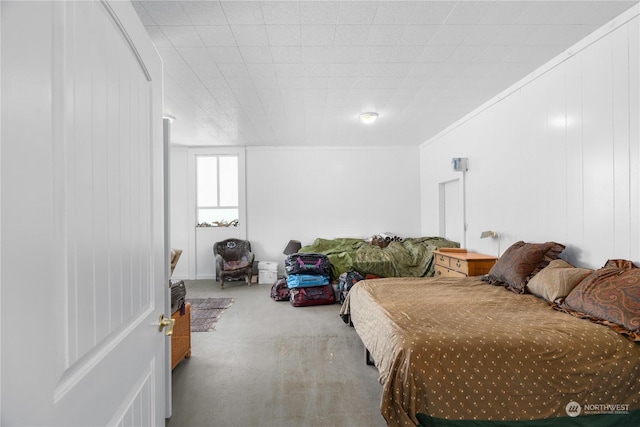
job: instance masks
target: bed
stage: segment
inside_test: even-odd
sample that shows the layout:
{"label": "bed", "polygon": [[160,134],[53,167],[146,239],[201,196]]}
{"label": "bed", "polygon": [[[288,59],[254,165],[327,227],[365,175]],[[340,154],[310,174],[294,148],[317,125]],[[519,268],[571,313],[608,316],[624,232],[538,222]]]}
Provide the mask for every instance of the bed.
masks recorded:
{"label": "bed", "polygon": [[[390,426],[436,425],[527,425],[600,425],[640,425],[640,344],[638,335],[620,333],[626,328],[612,328],[611,319],[597,322],[577,310],[562,309],[568,295],[552,295],[555,303],[536,295],[490,284],[478,277],[456,278],[387,278],[360,281],[352,288],[339,313],[352,324],[377,367],[382,387],[381,412]],[[580,297],[586,301],[593,277],[601,277],[598,271],[587,270],[567,294],[582,288]],[[631,310],[638,322],[638,282],[628,278]],[[551,271],[548,259],[535,273]],[[617,280],[622,276],[617,272],[606,276]],[[533,281],[534,274],[528,274],[526,282]],[[570,270],[559,271],[565,277]],[[603,290],[601,282],[594,288]]]}

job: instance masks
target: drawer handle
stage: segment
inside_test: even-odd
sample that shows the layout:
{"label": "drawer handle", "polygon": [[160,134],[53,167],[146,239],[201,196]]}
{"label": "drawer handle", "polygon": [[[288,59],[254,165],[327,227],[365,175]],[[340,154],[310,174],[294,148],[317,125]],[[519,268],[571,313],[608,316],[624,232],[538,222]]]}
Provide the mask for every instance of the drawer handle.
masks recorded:
{"label": "drawer handle", "polygon": [[436,276],[438,276],[442,274],[443,273],[439,270],[436,270]]}
{"label": "drawer handle", "polygon": [[459,261],[456,261],[456,267],[459,267],[457,268],[461,267],[461,261],[457,260]]}

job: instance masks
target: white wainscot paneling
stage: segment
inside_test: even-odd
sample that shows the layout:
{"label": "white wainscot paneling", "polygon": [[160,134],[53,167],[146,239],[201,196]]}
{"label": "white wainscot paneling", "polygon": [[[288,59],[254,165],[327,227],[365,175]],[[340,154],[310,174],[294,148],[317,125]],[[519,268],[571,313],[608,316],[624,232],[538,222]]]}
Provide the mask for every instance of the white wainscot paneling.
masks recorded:
{"label": "white wainscot paneling", "polygon": [[607,259],[617,257],[638,261],[640,241],[640,154],[638,105],[640,97],[638,67],[638,9],[636,6],[614,25],[605,26],[580,44],[573,56],[552,62],[483,106],[421,147],[421,190],[424,230],[434,229],[424,225],[433,209],[429,204],[437,194],[437,185],[442,175],[439,165],[447,163],[451,157],[464,156],[470,158],[470,169],[466,176],[467,239],[469,248],[491,253],[488,243],[479,239],[479,231],[491,229],[501,233],[503,250],[516,240],[535,241],[555,240],[568,246],[563,257],[576,264],[596,268],[602,266]]}
{"label": "white wainscot paneling", "polygon": [[[614,253],[614,224],[613,220],[614,194],[614,167],[613,146],[614,142],[613,115],[612,44],[611,36],[595,43],[580,55],[582,63],[582,96],[583,128],[582,138],[583,170],[582,183],[584,230],[584,254],[587,259],[595,258],[595,252]],[[607,260],[598,260],[601,265]]]}

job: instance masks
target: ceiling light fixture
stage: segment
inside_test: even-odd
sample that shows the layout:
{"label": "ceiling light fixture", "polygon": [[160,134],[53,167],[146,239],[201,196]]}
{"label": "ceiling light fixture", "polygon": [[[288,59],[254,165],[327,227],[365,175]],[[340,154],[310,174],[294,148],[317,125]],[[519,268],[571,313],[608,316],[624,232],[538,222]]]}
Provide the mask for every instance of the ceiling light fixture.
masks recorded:
{"label": "ceiling light fixture", "polygon": [[378,116],[378,113],[374,112],[365,112],[360,114],[360,120],[365,124],[371,124],[375,122]]}

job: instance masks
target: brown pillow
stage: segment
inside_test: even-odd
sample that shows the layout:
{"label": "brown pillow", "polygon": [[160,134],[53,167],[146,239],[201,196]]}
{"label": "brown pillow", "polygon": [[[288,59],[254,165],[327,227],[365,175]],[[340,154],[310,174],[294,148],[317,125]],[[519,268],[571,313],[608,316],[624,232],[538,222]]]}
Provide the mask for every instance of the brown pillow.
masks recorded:
{"label": "brown pillow", "polygon": [[617,260],[611,260],[602,268],[595,271],[576,286],[565,299],[561,307],[568,308],[570,313],[582,317],[586,317],[596,322],[606,324],[613,327],[617,332],[629,335],[635,340],[640,340],[640,268],[636,267],[631,261]]}
{"label": "brown pillow", "polygon": [[611,267],[626,269],[637,268],[633,263],[633,262],[629,260],[617,259],[609,259],[602,268]]}
{"label": "brown pillow", "polygon": [[527,243],[520,241],[510,246],[491,269],[487,275],[481,279],[492,284],[504,286],[516,293],[524,293],[526,289],[526,285],[530,278],[547,266],[549,262],[559,257],[560,253],[564,250],[565,246],[555,242],[537,243]]}
{"label": "brown pillow", "polygon": [[570,293],[572,289],[576,286],[586,277],[594,271],[590,269],[576,268],[561,258],[550,262],[548,266],[543,269],[532,278],[531,278],[527,284],[528,291],[548,301],[553,302],[556,298],[565,297]]}

